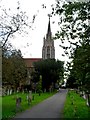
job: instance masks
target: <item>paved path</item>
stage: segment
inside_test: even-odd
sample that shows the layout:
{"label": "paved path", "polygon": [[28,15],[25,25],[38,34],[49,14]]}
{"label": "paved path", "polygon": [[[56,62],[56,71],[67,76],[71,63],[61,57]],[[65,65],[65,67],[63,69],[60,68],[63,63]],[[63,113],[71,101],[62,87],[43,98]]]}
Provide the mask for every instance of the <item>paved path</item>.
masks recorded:
{"label": "paved path", "polygon": [[51,97],[47,99],[35,106],[30,109],[23,112],[17,115],[15,118],[62,118],[63,116],[62,117],[62,112],[66,96],[67,92],[67,90],[62,89],[61,92],[56,93],[56,94]]}

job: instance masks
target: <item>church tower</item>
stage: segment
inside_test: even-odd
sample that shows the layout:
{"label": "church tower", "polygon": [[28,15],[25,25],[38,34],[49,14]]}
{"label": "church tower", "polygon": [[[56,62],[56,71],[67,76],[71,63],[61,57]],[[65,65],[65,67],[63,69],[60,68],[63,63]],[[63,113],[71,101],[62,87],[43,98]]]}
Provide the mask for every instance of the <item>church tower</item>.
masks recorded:
{"label": "church tower", "polygon": [[43,41],[42,55],[42,59],[55,59],[55,51],[54,42],[52,38],[52,35],[50,23],[50,17],[49,17],[48,30],[47,29],[46,39],[44,36]]}

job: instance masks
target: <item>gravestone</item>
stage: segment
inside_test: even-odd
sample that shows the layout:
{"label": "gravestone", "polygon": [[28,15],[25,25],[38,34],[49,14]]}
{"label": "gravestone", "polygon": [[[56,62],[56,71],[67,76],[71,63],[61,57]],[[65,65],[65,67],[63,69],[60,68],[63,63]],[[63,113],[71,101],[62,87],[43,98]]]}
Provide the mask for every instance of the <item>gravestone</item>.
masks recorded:
{"label": "gravestone", "polygon": [[22,100],[21,97],[17,97],[16,100],[16,111],[19,111],[21,108],[21,104]]}
{"label": "gravestone", "polygon": [[12,89],[10,89],[10,95],[12,95]]}
{"label": "gravestone", "polygon": [[17,88],[17,93],[19,93],[19,90]]}
{"label": "gravestone", "polygon": [[7,93],[7,95],[10,95],[10,90],[8,88]]}
{"label": "gravestone", "polygon": [[24,94],[25,93],[23,88],[22,94]]}
{"label": "gravestone", "polygon": [[29,95],[28,93],[27,97],[28,104],[29,106],[32,101],[32,91],[29,91]]}
{"label": "gravestone", "polygon": [[86,99],[86,95],[84,91],[83,94],[83,96],[81,96],[85,99]]}
{"label": "gravestone", "polygon": [[46,93],[46,89],[44,89],[44,93]]}

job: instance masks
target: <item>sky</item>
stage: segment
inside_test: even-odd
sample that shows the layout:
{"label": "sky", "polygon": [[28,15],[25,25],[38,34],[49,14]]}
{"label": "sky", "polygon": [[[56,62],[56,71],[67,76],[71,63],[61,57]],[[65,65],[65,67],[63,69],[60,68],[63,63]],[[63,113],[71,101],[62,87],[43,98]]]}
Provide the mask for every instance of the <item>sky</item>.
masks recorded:
{"label": "sky", "polygon": [[[28,30],[28,34],[15,34],[15,36],[13,38],[9,39],[9,40],[15,48],[20,49],[24,58],[42,58],[42,53],[43,41],[44,35],[45,37],[47,32],[48,26],[48,20],[49,22],[48,14],[50,14],[52,10],[51,7],[51,5],[55,3],[55,0],[19,0],[20,6],[20,8],[21,10],[26,12],[27,17],[28,15],[29,24],[32,21],[33,15],[36,15],[36,17],[31,29],[26,29],[27,32]],[[9,9],[10,8],[13,14],[14,12],[15,14],[16,9],[18,5],[17,2],[18,0],[0,0],[0,4],[2,7],[3,8]],[[59,46],[60,44],[60,40],[56,40],[54,41],[55,49],[55,58],[60,60],[64,61],[69,58],[67,58],[62,56],[63,52],[64,53],[63,49]],[[57,17],[51,17],[51,26],[52,36],[54,36],[54,35],[59,28],[58,27],[58,23],[57,25],[58,19]],[[46,5],[46,9],[44,9],[42,8],[42,4],[44,4]],[[83,0],[79,0],[81,1]]]}
{"label": "sky", "polygon": [[[50,14],[52,10],[51,7],[51,5],[55,3],[55,0],[19,0],[20,5],[20,9],[23,11],[25,11],[29,21],[32,21],[32,18],[34,14],[37,15],[31,29],[25,30],[28,31],[28,34],[20,35],[22,34],[15,34],[14,38],[12,38],[9,40],[15,48],[19,48],[22,52],[23,57],[26,58],[42,58],[42,53],[43,41],[44,35],[45,37],[47,32],[48,26],[48,20],[49,22],[48,14]],[[10,8],[12,9],[10,10],[14,13],[17,7],[17,0],[8,0],[8,3],[7,0],[1,0],[2,7],[7,9]],[[63,59],[61,60],[65,59],[60,57],[63,57],[61,56],[63,52],[63,49],[59,47],[60,41],[61,40],[55,40],[54,44],[55,46],[55,58],[58,59]],[[51,20],[51,26],[52,36],[54,36],[54,35],[58,29],[57,19],[58,21],[58,19],[54,17],[52,17]],[[44,4],[46,5],[46,9],[43,9],[42,4]]]}

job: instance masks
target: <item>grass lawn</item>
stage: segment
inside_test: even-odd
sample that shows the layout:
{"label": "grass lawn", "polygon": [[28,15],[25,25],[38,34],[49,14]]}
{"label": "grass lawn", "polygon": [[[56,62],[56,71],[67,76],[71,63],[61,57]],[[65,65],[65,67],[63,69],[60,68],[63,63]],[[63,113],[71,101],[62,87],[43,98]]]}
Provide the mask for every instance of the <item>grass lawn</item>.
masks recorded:
{"label": "grass lawn", "polygon": [[55,92],[53,93],[41,93],[40,97],[36,92],[36,94],[32,94],[33,97],[34,95],[34,101],[33,99],[31,103],[29,107],[26,97],[27,95],[27,93],[21,94],[23,93],[19,93],[14,95],[6,96],[2,97],[2,118],[4,119],[8,119],[13,118],[16,114],[17,113],[16,110],[16,97],[17,95],[21,97],[22,98],[21,107],[21,109],[17,112],[20,112],[30,108],[35,105],[39,103],[45,99],[55,94]]}
{"label": "grass lawn", "polygon": [[90,109],[87,105],[86,107],[86,99],[85,101],[82,97],[81,98],[79,94],[75,93],[75,91],[69,91],[67,95],[65,104],[64,109],[64,118],[90,118]]}

